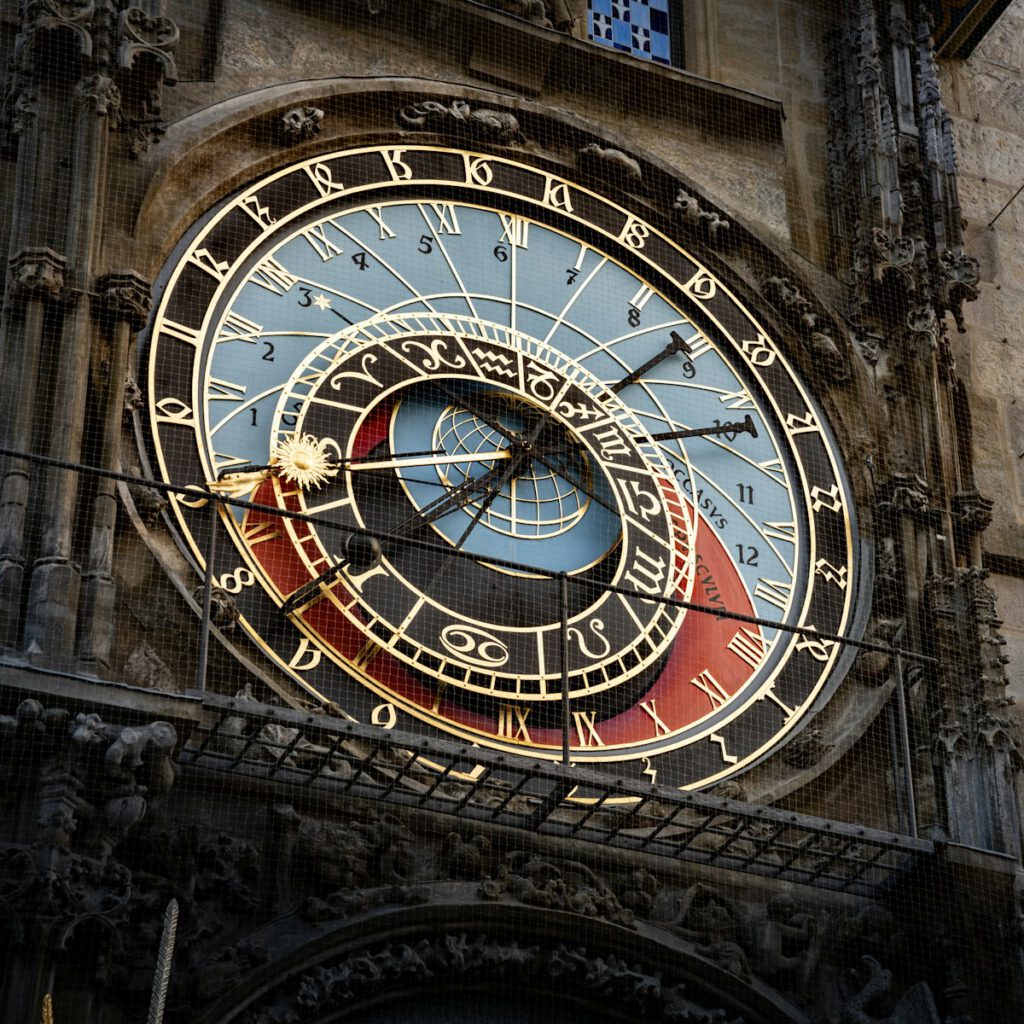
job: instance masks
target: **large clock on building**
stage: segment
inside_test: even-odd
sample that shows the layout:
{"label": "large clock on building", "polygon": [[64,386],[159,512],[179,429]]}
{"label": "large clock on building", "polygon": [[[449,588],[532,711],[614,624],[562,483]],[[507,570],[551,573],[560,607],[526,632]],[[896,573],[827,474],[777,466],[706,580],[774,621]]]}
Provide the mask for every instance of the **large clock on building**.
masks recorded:
{"label": "large clock on building", "polygon": [[185,490],[172,502],[174,528],[200,572],[216,531],[214,580],[235,599],[245,629],[283,673],[338,712],[381,728],[455,737],[531,758],[561,758],[566,737],[573,762],[689,788],[739,772],[781,744],[834,678],[855,595],[854,526],[849,490],[823,417],[768,330],[715,275],[648,219],[550,170],[490,155],[426,146],[353,149],[288,166],[250,186],[206,217],[182,243],[165,276],[148,346],[149,441],[153,472],[166,482],[233,490],[259,507],[211,509]]}

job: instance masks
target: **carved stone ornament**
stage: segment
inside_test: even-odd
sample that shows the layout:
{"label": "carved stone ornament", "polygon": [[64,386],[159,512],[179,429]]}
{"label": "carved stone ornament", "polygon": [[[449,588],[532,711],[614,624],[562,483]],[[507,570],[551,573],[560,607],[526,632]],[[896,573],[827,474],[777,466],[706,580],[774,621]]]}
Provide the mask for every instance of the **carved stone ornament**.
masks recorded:
{"label": "carved stone ornament", "polygon": [[567,911],[594,918],[600,918],[625,927],[635,928],[635,917],[632,911],[623,907],[616,895],[588,868],[576,862],[562,862],[534,857],[525,858],[514,852],[499,869],[495,878],[486,880],[481,887],[480,893],[484,898],[495,900],[508,897],[525,904],[546,909]]}
{"label": "carved stone ornament", "polygon": [[803,769],[811,768],[821,760],[833,745],[823,741],[821,730],[817,728],[810,728],[804,730],[786,745],[782,755],[784,761],[794,768]]}
{"label": "carved stone ornament", "polygon": [[596,143],[590,143],[579,150],[576,157],[577,169],[585,176],[598,179],[620,188],[635,190],[642,186],[643,178],[641,167],[637,161],[618,149],[603,147]]}
{"label": "carved stone ornament", "polygon": [[57,29],[69,30],[77,40],[79,53],[87,57],[91,56],[93,44],[91,28],[91,23],[96,7],[95,0],[28,0],[23,4],[22,19],[22,39],[27,46],[32,35],[39,31],[51,31]]}
{"label": "carved stone ornament", "polygon": [[10,273],[8,283],[9,296],[12,301],[21,301],[40,297],[59,298],[64,291],[64,270],[66,262],[64,257],[48,248],[34,248],[22,250],[10,260]]}
{"label": "carved stone ornament", "polygon": [[680,188],[673,204],[673,208],[678,222],[685,230],[701,235],[712,248],[722,248],[728,241],[731,223],[715,212],[703,209],[697,197]]}
{"label": "carved stone ornament", "polygon": [[129,7],[121,11],[118,22],[118,40],[117,61],[120,68],[130,70],[141,56],[157,63],[161,68],[163,81],[172,86],[177,80],[177,69],[172,53],[178,42],[180,33],[175,23],[169,17],[152,15],[139,7]]}
{"label": "carved stone ornament", "polygon": [[930,521],[934,515],[931,505],[928,485],[921,477],[909,474],[895,474],[891,479],[878,488],[877,497],[877,505],[880,512],[894,518],[903,515],[909,515],[924,521]]}
{"label": "carved stone ornament", "polygon": [[97,281],[101,312],[114,321],[123,321],[129,324],[132,331],[137,332],[144,327],[152,306],[151,286],[140,276],[130,271],[108,274]]}
{"label": "carved stone ornament", "polygon": [[553,27],[548,17],[548,13],[544,0],[483,0],[486,6],[520,18],[530,23],[549,28]]}
{"label": "carved stone ornament", "polygon": [[915,307],[909,310],[906,317],[906,325],[913,337],[921,344],[932,350],[936,349],[938,345],[940,326],[935,310],[931,305]]}
{"label": "carved stone ornament", "polygon": [[130,685],[167,692],[175,692],[177,688],[172,671],[148,643],[141,642],[126,659],[122,672],[123,681]]}
{"label": "carved stone ornament", "polygon": [[137,513],[144,524],[153,527],[160,524],[164,513],[169,507],[168,499],[163,493],[152,488],[141,484],[128,484],[128,491]]}
{"label": "carved stone ornament", "polygon": [[142,408],[145,404],[144,396],[141,387],[131,375],[127,375],[124,384],[124,411],[130,414]]}
{"label": "carved stone ornament", "polygon": [[981,495],[975,490],[954,493],[952,500],[952,512],[955,522],[970,534],[983,532],[991,524],[994,501]]}
{"label": "carved stone ornament", "polygon": [[75,87],[75,95],[82,103],[91,104],[98,117],[111,116],[119,110],[121,99],[120,90],[111,78],[102,74],[95,74],[80,80]]}
{"label": "carved stone ornament", "polygon": [[321,132],[321,124],[325,115],[323,110],[313,106],[304,106],[291,109],[281,116],[278,123],[282,142],[287,145],[294,145],[314,138]]}
{"label": "carved stone ornament", "polygon": [[826,369],[832,382],[838,384],[846,383],[849,379],[849,373],[840,348],[830,334],[822,328],[819,315],[811,301],[807,299],[790,279],[773,276],[766,279],[762,286],[762,292],[767,299],[780,309],[790,323],[802,336],[804,344],[812,358],[813,365]]}
{"label": "carved stone ornament", "polygon": [[733,1019],[723,1008],[705,1005],[678,984],[667,984],[661,974],[601,951],[550,943],[522,946],[514,939],[464,931],[448,931],[386,944],[377,943],[332,959],[327,959],[302,974],[290,977],[276,990],[226,1020],[258,1024],[289,1024],[300,1019],[321,1019],[404,988],[412,994],[425,984],[458,986],[470,978],[475,988],[497,983],[509,990],[573,992],[574,997],[610,1005],[637,1019],[687,1022],[691,1024],[726,1024]]}
{"label": "carved stone ornament", "polygon": [[80,850],[104,858],[145,814],[150,799],[167,791],[175,779],[172,756],[177,744],[177,733],[169,723],[157,721],[143,726],[122,726],[105,723],[99,715],[80,713],[73,717],[64,709],[46,709],[36,700],[27,700],[18,706],[15,716],[0,716],[0,777],[7,777],[28,763],[41,763],[37,818],[40,840],[70,850],[73,835]]}
{"label": "carved stone ornament", "polygon": [[472,109],[465,101],[457,100],[447,105],[437,101],[430,100],[404,107],[398,114],[399,124],[407,129],[446,133],[501,145],[515,145],[524,141],[517,119],[511,113],[486,109]]}
{"label": "carved stone ornament", "polygon": [[862,957],[867,976],[861,987],[843,1008],[841,1018],[844,1024],[940,1024],[941,1019],[928,986],[923,983],[916,984],[902,996],[892,1012],[884,1017],[877,1017],[868,1011],[874,1005],[884,1003],[893,983],[892,972],[886,969],[872,956],[866,955]]}
{"label": "carved stone ornament", "polygon": [[966,332],[962,309],[964,301],[975,301],[978,296],[978,286],[980,279],[980,266],[978,260],[959,251],[947,249],[940,254],[939,261],[942,277],[941,292],[944,306],[952,312],[960,333]]}

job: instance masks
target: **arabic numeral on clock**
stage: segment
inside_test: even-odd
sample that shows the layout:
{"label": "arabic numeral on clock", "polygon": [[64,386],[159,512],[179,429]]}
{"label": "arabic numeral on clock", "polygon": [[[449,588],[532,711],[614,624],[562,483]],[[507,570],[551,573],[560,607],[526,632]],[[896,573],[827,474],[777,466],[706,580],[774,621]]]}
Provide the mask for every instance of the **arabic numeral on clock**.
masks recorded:
{"label": "arabic numeral on clock", "polygon": [[263,345],[265,346],[266,350],[261,357],[262,361],[275,361],[274,356],[275,348],[273,343],[269,341],[263,341]]}
{"label": "arabic numeral on clock", "polygon": [[572,285],[576,280],[580,272],[580,270],[576,268],[566,268],[567,279],[566,284],[568,286]]}
{"label": "arabic numeral on clock", "polygon": [[683,378],[689,380],[694,378],[696,373],[696,369],[694,364],[691,360],[687,359],[681,363],[681,373]]}
{"label": "arabic numeral on clock", "polygon": [[739,493],[739,503],[752,504],[754,499],[754,491],[752,485],[740,483],[736,485]]}
{"label": "arabic numeral on clock", "polygon": [[494,257],[500,262],[507,262],[508,258],[508,251],[505,245],[499,244],[494,247],[493,252]]}
{"label": "arabic numeral on clock", "polygon": [[641,313],[639,309],[632,307],[630,307],[627,317],[628,324],[632,327],[639,327],[640,323]]}
{"label": "arabic numeral on clock", "polygon": [[756,547],[749,545],[739,544],[735,545],[738,555],[738,564],[753,567],[757,567],[759,563],[759,551]]}
{"label": "arabic numeral on clock", "polygon": [[302,294],[302,298],[298,299],[297,302],[301,307],[306,308],[312,305],[311,289],[306,287],[300,287],[299,290]]}
{"label": "arabic numeral on clock", "polygon": [[251,426],[256,428],[257,424],[257,416],[258,410],[254,407],[250,409],[251,419]]}
{"label": "arabic numeral on clock", "polygon": [[361,272],[367,270],[368,266],[367,254],[364,252],[358,252],[353,254],[351,258]]}
{"label": "arabic numeral on clock", "polygon": [[430,254],[433,250],[433,240],[431,236],[423,233],[420,237],[418,248],[418,251],[423,254]]}

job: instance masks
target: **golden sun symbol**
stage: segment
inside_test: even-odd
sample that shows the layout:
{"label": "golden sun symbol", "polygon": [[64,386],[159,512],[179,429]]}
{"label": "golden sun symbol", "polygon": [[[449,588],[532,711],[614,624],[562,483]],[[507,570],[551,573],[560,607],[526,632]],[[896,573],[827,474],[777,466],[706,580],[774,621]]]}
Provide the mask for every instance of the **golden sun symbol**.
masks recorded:
{"label": "golden sun symbol", "polygon": [[269,461],[275,472],[286,481],[295,484],[302,489],[318,488],[339,472],[329,457],[328,448],[336,444],[328,438],[318,439],[312,434],[300,435],[296,433],[287,436],[279,442]]}

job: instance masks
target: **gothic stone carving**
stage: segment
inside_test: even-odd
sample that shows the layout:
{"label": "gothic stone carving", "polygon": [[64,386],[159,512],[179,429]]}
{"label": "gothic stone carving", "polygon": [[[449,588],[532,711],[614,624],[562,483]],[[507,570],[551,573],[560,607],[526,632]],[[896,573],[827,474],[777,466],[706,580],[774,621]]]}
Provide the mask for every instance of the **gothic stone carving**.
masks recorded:
{"label": "gothic stone carving", "polygon": [[495,878],[484,881],[479,893],[487,899],[511,898],[528,905],[573,912],[584,916],[601,918],[626,927],[635,927],[635,917],[632,911],[625,908],[608,886],[583,864],[571,861],[555,861],[513,852],[499,868]]}
{"label": "gothic stone carving", "polygon": [[673,205],[677,220],[683,228],[702,237],[712,248],[722,248],[727,244],[731,225],[729,221],[723,218],[716,212],[702,208],[699,199],[685,190],[680,188]]}
{"label": "gothic stone carving", "polygon": [[918,983],[902,996],[892,1013],[883,1018],[875,1017],[868,1012],[872,1005],[887,995],[892,985],[892,973],[882,967],[874,957],[866,955],[861,958],[867,972],[867,978],[860,989],[847,1003],[843,1009],[841,1018],[842,1024],[939,1024],[940,1018],[930,991],[924,983]]}
{"label": "gothic stone carving", "polygon": [[763,282],[762,291],[766,298],[780,309],[795,329],[799,331],[815,365],[823,366],[832,380],[837,383],[845,383],[849,376],[841,351],[832,337],[824,330],[814,306],[789,279],[773,276]]}
{"label": "gothic stone carving", "polygon": [[9,301],[21,301],[36,297],[59,298],[64,289],[64,270],[66,261],[63,256],[47,248],[33,248],[23,250],[11,258],[8,282]]}
{"label": "gothic stone carving", "polygon": [[179,30],[171,19],[162,15],[154,15],[139,7],[130,6],[121,11],[118,18],[116,63],[121,75],[123,102],[121,112],[121,130],[127,135],[129,156],[136,159],[148,150],[150,144],[159,140],[165,132],[161,119],[163,85],[176,85],[178,75],[173,53],[179,39]]}
{"label": "gothic stone carving", "polygon": [[584,175],[627,190],[635,190],[641,187],[643,183],[642,171],[639,162],[617,149],[604,147],[596,143],[591,143],[578,150],[576,158],[577,168]]}
{"label": "gothic stone carving", "polygon": [[101,312],[111,320],[127,322],[134,333],[144,328],[152,306],[151,290],[144,278],[130,271],[107,274],[98,280],[97,287]]}
{"label": "gothic stone carving", "polygon": [[579,997],[612,1005],[638,1019],[688,1022],[692,1024],[726,1024],[732,1019],[723,1009],[702,1003],[679,984],[668,984],[660,974],[606,953],[561,944],[521,946],[515,940],[465,932],[444,932],[398,943],[377,944],[322,963],[296,978],[288,978],[278,989],[230,1020],[252,1024],[285,1024],[304,1017],[317,1017],[370,1001],[379,993],[405,989],[412,991],[425,982],[459,984],[459,979],[472,978],[475,985],[499,982],[506,986],[539,992],[544,990],[571,991]]}
{"label": "gothic stone carving", "polygon": [[401,126],[415,130],[450,133],[459,136],[506,146],[524,142],[517,119],[511,113],[486,109],[472,110],[465,101],[457,100],[448,105],[435,101],[424,101],[418,104],[407,106],[399,112],[398,119]]}
{"label": "gothic stone carving", "polygon": [[292,109],[281,116],[278,122],[281,139],[285,145],[294,145],[316,137],[321,132],[321,124],[325,115],[323,110],[313,106],[305,106]]}

